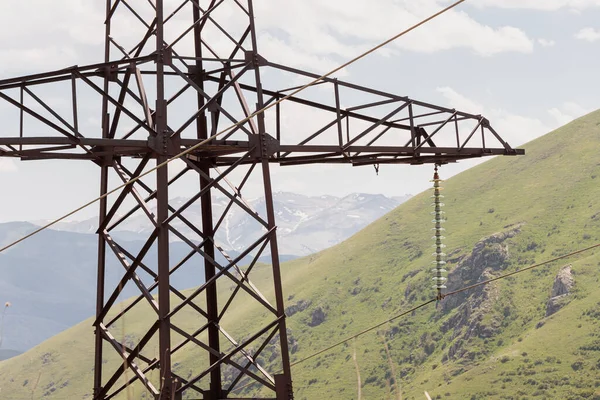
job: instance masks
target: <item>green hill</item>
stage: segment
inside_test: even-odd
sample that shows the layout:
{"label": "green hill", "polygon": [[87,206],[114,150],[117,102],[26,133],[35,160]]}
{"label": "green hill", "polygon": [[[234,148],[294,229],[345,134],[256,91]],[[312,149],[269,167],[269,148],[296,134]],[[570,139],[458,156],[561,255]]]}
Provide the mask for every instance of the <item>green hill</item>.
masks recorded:
{"label": "green hill", "polygon": [[[600,399],[600,253],[596,250],[445,299],[437,306],[431,305],[292,368],[297,399],[357,399],[357,371],[360,375],[362,399],[424,399],[424,391],[438,399],[544,399]],[[600,157],[600,112],[595,112],[526,145],[527,156],[494,159],[444,182],[447,240],[450,274],[449,291],[600,242]],[[431,280],[431,192],[420,194],[342,244],[312,256],[283,264],[285,291],[290,309],[292,361],[298,360],[434,296]],[[93,362],[91,321],[87,321],[47,341],[24,354],[0,363],[0,399],[79,399],[90,393]],[[230,317],[251,326],[260,316],[248,304],[238,304]],[[132,339],[137,329],[149,321],[143,307],[123,324]],[[200,361],[191,351],[180,359],[189,365]],[[185,327],[194,323],[183,315],[180,323]],[[253,280],[259,287],[263,265]],[[134,386],[129,393],[130,398],[140,398]],[[549,302],[551,296],[563,294],[568,288],[568,293]]]}

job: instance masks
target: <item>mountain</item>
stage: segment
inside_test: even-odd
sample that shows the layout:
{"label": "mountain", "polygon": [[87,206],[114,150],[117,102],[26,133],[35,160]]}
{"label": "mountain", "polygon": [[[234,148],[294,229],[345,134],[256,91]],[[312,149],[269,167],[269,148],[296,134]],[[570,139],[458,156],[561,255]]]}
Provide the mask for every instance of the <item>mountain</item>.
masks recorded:
{"label": "mountain", "polygon": [[[304,256],[325,249],[341,242],[411,197],[410,195],[398,196],[390,198],[382,195],[355,193],[344,197],[326,196],[309,196],[286,192],[275,192],[274,197],[274,205],[277,219],[279,248],[282,255]],[[225,219],[223,228],[218,233],[216,239],[220,246],[228,250],[241,252],[256,239],[260,232],[255,232],[250,216],[239,208],[233,206]],[[131,240],[143,240],[149,233],[145,215],[135,215],[113,230],[115,238]],[[94,218],[82,221],[61,222],[52,229],[82,233],[95,233],[98,221]],[[213,201],[215,215],[219,215],[228,206],[228,198],[216,196]],[[248,199],[249,206],[261,215],[265,215],[265,205],[264,198]],[[199,207],[190,207],[186,212],[186,218],[195,224],[201,224],[201,216]],[[189,234],[191,229],[176,219],[172,224],[182,233]],[[189,199],[180,197],[172,200],[171,204],[176,208],[184,204]],[[34,221],[41,226],[45,221]]]}
{"label": "mountain", "polygon": [[[357,380],[364,399],[423,399],[425,390],[435,399],[600,399],[600,297],[598,271],[600,251],[590,251],[457,294],[388,322],[378,328],[303,362],[306,357],[435,297],[432,287],[431,192],[424,192],[405,203],[339,245],[310,256],[283,263],[282,272],[288,313],[290,344],[295,392],[297,399],[357,399]],[[600,160],[600,112],[594,112],[526,145],[527,155],[518,158],[497,157],[444,182],[448,263],[448,291],[496,277],[600,242]],[[25,353],[0,363],[0,387],[14,398],[82,398],[91,391],[93,358],[91,320],[87,320]],[[236,304],[221,325],[235,338],[246,337],[264,316],[248,302]],[[151,320],[143,307],[113,331],[116,338],[139,339],[136,329]],[[207,361],[192,350],[177,355],[178,371],[187,376],[186,365]],[[251,273],[255,285],[264,285],[269,266],[262,265]],[[176,323],[189,332],[200,323],[185,315]],[[252,387],[246,387],[239,397],[262,396]],[[259,359],[268,364],[274,349],[268,346]],[[106,364],[118,368],[119,358],[106,354]],[[138,385],[130,386],[130,398],[141,398]],[[265,296],[271,300],[273,291],[265,290]],[[226,294],[231,288],[223,286],[221,294]]]}
{"label": "mountain", "polygon": [[[88,295],[95,289],[94,258],[89,256],[94,254],[96,243],[92,235],[84,235],[66,232],[58,233],[50,231],[44,231],[30,239],[27,247],[21,244],[0,254],[0,299],[3,306],[6,301],[13,303],[5,314],[2,348],[23,351],[89,316],[90,310],[94,310],[94,298]],[[27,223],[0,224],[0,243],[4,245],[25,234],[32,231],[37,227]]]}
{"label": "mountain", "polygon": [[[2,305],[7,301],[12,304],[6,311],[1,349],[8,349],[23,352],[66,329],[80,322],[95,312],[95,299],[97,267],[97,239],[95,235],[52,230],[48,229],[20,244],[0,254],[0,301]],[[24,222],[0,223],[0,245],[7,244],[37,228],[34,224]],[[203,275],[190,269],[184,269],[173,275],[174,285],[187,287],[192,282],[199,284],[203,283]],[[113,259],[109,257],[106,280],[113,287],[123,274],[125,269]],[[189,251],[189,247],[182,243],[174,243],[171,252],[173,259],[182,259]],[[132,252],[142,247],[143,241],[123,241],[122,244]],[[125,299],[137,293],[137,289],[127,285],[124,289],[121,299]],[[146,262],[151,266],[157,250],[152,246]],[[216,259],[221,263],[226,263],[226,259],[218,254]],[[243,263],[250,263],[251,257],[245,257]],[[238,253],[232,252],[231,257],[237,257]],[[142,279],[150,278],[140,274]]]}
{"label": "mountain", "polygon": [[[95,235],[97,221],[91,220],[62,223],[57,226],[58,230],[48,229],[0,255],[0,301],[10,301],[13,306],[7,312],[1,349],[8,349],[23,352],[92,315],[95,309],[97,239]],[[277,193],[275,197],[279,230],[284,239],[280,259],[284,261],[295,258],[295,254],[303,254],[343,240],[384,213],[394,208],[403,198],[391,199],[381,195],[355,194],[340,198],[329,196],[310,197],[288,193]],[[245,245],[257,232],[248,232],[244,220],[247,216],[235,211],[227,218],[227,231],[221,243],[225,242],[230,256],[235,258],[241,246]],[[132,218],[121,230],[113,234],[132,251],[142,246],[148,233],[138,230],[140,219]],[[0,223],[0,245],[5,245],[34,230],[36,225],[25,222]],[[178,286],[188,287],[203,283],[202,274],[184,269],[172,277]],[[112,260],[108,267],[108,281],[116,281],[123,273],[123,268]],[[189,250],[186,244],[175,242],[172,248],[172,259],[181,259]],[[135,288],[126,287],[121,299],[137,294]],[[264,206],[264,199],[254,200],[254,204],[260,211]],[[217,208],[226,206],[225,198],[217,199]],[[200,222],[200,213],[192,213],[191,221]],[[252,259],[248,255],[240,264],[248,264]],[[178,198],[173,203],[182,204],[188,199]],[[218,254],[218,261],[225,264],[225,259]],[[153,259],[154,247],[146,260]],[[285,253],[289,250],[298,253]]]}

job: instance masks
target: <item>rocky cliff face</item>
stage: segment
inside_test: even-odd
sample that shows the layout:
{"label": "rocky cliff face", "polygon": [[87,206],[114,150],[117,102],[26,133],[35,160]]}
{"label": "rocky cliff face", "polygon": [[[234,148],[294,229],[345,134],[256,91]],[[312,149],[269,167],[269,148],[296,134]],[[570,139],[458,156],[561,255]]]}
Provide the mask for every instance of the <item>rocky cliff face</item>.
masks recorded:
{"label": "rocky cliff face", "polygon": [[560,270],[555,278],[551,292],[550,298],[547,303],[545,316],[547,317],[555,313],[569,302],[569,295],[575,283],[575,281],[571,265],[567,265]]}
{"label": "rocky cliff face", "polygon": [[[484,238],[477,242],[468,256],[453,258],[457,265],[449,272],[447,284],[448,291],[452,291],[485,280],[487,275],[494,271],[505,270],[509,256],[509,248],[506,240],[516,236],[521,230],[521,225],[516,225],[511,227],[507,231],[496,233]],[[464,303],[467,298],[480,296],[487,288],[483,286],[470,291],[464,292],[447,298],[443,300],[442,305],[444,311],[449,311]]]}
{"label": "rocky cliff face", "polygon": [[[441,302],[442,311],[446,314],[455,312],[441,327],[442,333],[452,331],[453,341],[443,359],[475,358],[476,354],[468,352],[466,344],[471,338],[477,337],[486,339],[494,336],[501,326],[502,320],[494,317],[486,318],[491,311],[499,296],[497,286],[490,284],[448,297]],[[503,232],[497,233],[484,238],[477,242],[469,255],[457,258],[458,264],[449,274],[447,283],[448,292],[495,277],[495,272],[502,271],[508,265],[509,253],[509,246],[506,240],[520,233],[521,225],[516,225]]]}

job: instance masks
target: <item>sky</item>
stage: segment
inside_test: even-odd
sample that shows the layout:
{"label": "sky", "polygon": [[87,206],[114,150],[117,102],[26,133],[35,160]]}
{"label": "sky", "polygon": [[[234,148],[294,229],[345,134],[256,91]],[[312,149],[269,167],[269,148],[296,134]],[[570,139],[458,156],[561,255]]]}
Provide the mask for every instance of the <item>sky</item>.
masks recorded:
{"label": "sky", "polygon": [[[485,115],[500,134],[515,148],[597,108],[600,62],[600,0],[468,0],[454,10],[399,39],[389,46],[343,70],[338,76],[347,81],[472,113]],[[277,1],[255,0],[259,53],[269,60],[323,74],[449,4],[447,0],[379,0],[367,2],[358,0],[283,0]],[[4,0],[0,6],[0,79],[79,64],[101,62],[103,57],[103,1],[75,0]],[[0,159],[0,221],[49,219],[58,217],[98,195],[98,168],[90,162],[24,161]],[[384,165],[377,176],[372,167],[340,167],[273,168],[274,191],[290,191],[311,195],[344,195],[355,192],[380,193],[390,196],[417,193],[430,186],[431,166],[400,166]],[[441,168],[442,177],[448,177],[472,166],[478,162],[461,162]],[[91,207],[71,219],[84,219],[94,215],[97,208]],[[0,104],[0,115],[6,121],[14,116],[7,114]],[[261,187],[248,190],[250,196],[259,196]],[[184,190],[170,196],[186,195]],[[298,119],[309,117],[299,114]]]}

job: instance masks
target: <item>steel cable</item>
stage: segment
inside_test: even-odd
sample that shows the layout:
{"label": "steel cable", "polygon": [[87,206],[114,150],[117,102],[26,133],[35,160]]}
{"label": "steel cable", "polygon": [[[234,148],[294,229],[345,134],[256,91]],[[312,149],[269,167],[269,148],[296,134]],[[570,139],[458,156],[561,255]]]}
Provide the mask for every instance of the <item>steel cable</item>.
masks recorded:
{"label": "steel cable", "polygon": [[589,247],[572,252],[549,260],[521,269],[493,278],[453,291],[446,293],[442,295],[442,299],[449,296],[453,295],[484,285],[524,272],[541,266],[546,265],[559,260],[571,257],[575,255],[589,251],[594,249],[600,247],[600,243],[598,243]]}
{"label": "steel cable", "polygon": [[[303,363],[315,357],[361,336],[397,319],[412,313],[432,303],[439,301],[437,297],[411,308],[384,321],[380,322],[357,333],[292,363],[289,365],[294,366]],[[473,289],[477,287],[487,285],[493,282],[510,277],[542,266],[592,250],[596,248],[600,247],[600,243],[588,247],[535,264],[525,268],[521,269],[490,279],[449,292],[442,295],[442,299],[454,295]],[[241,390],[255,383],[253,382],[233,390],[237,391]]]}
{"label": "steel cable", "polygon": [[[592,250],[596,248],[600,247],[600,243],[599,243],[592,246],[569,253],[543,262],[490,279],[449,292],[442,295],[442,299],[454,295],[473,289],[477,287],[486,285],[496,281],[510,277],[551,263],[563,259]],[[356,334],[319,351],[291,364],[293,366],[299,364],[327,351],[332,349],[382,326],[434,302],[439,301],[436,297],[412,308],[364,330]]]}
{"label": "steel cable", "polygon": [[123,184],[90,201],[70,212],[56,219],[13,242],[0,248],[1,253],[46,229],[60,222],[95,203],[124,188],[134,183],[153,172],[167,165],[173,161],[187,155],[216,138],[238,127],[258,115],[264,112],[304,90],[312,86],[333,74],[369,55],[392,42],[461,4],[467,0],[460,0],[422,20],[416,24],[370,49],[356,57],[336,68],[294,91],[275,102],[257,111],[236,123],[208,138],[190,147],[182,152],[163,162]]}

